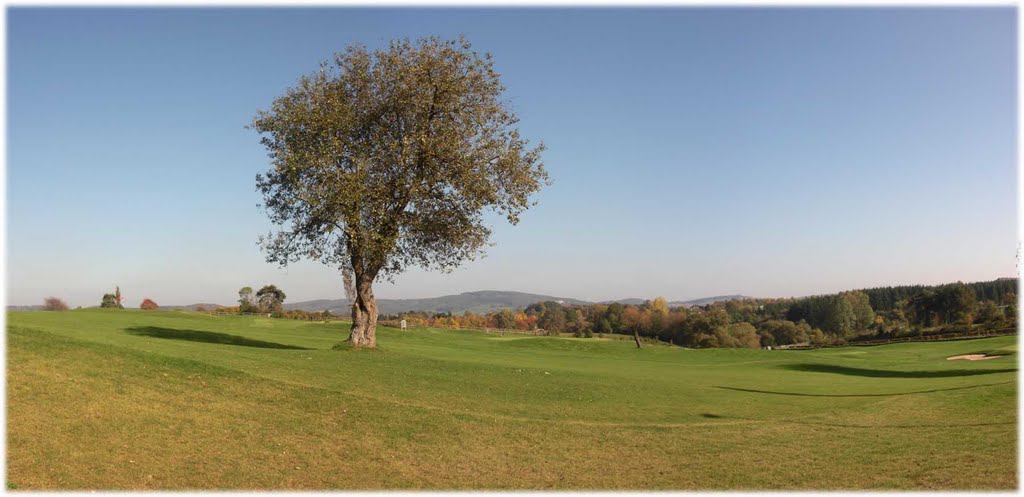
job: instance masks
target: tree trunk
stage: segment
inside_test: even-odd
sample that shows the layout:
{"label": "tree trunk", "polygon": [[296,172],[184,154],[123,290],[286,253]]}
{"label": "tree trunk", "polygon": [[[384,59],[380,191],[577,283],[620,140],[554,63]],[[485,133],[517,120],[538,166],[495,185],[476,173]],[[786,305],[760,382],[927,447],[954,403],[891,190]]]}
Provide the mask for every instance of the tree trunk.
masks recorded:
{"label": "tree trunk", "polygon": [[634,337],[637,348],[641,348],[641,341],[637,330],[635,328],[634,331]]}
{"label": "tree trunk", "polygon": [[375,297],[372,291],[372,280],[356,273],[356,295],[352,307],[352,327],[349,339],[355,348],[375,348],[376,344],[375,328],[378,316],[378,310]]}

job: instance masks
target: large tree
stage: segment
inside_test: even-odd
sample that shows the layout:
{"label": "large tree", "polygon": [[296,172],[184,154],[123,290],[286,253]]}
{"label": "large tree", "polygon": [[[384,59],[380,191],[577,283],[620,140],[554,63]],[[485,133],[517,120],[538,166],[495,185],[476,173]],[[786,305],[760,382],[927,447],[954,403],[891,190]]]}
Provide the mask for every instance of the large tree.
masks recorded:
{"label": "large tree", "polygon": [[268,261],[285,265],[303,258],[318,260],[350,275],[354,292],[350,341],[357,347],[374,347],[377,307],[372,288],[377,279],[389,279],[411,266],[448,271],[480,254],[492,233],[483,220],[484,211],[494,211],[516,225],[521,212],[532,205],[531,196],[549,181],[540,158],[543,145],[531,148],[515,127],[518,120],[502,96],[504,90],[489,54],[479,55],[463,37],[451,42],[435,38],[392,41],[386,48],[370,51],[361,45],[350,46],[274,101],[270,109],[258,113],[251,127],[260,133],[273,167],[256,179],[270,218],[279,229],[261,240]]}
{"label": "large tree", "polygon": [[281,313],[283,301],[286,299],[286,294],[275,286],[276,285],[266,285],[256,292],[256,298],[261,312],[272,313]]}

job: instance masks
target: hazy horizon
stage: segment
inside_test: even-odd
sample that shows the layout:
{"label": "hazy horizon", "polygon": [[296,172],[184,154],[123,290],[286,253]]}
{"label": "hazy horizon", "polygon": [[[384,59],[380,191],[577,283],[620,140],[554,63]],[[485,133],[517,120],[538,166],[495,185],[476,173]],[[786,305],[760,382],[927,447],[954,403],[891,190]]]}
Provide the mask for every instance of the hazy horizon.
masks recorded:
{"label": "hazy horizon", "polygon": [[[684,302],[709,298],[739,295],[750,298],[797,298],[838,293],[843,291],[868,289],[873,287],[859,287],[857,288],[845,288],[811,294],[795,295],[751,295],[735,292],[731,293],[713,294],[683,298],[670,298],[660,294],[656,294],[645,296],[629,296],[606,299],[586,299],[571,295],[555,295],[532,291],[488,288],[461,291],[445,294],[393,297],[377,297],[386,300],[417,300],[459,295],[464,293],[487,292],[514,292],[586,301],[592,303],[599,303],[639,299],[640,300],[652,300],[658,297],[665,298],[669,303],[678,302]],[[208,300],[196,300],[185,302],[171,302],[159,303],[164,307],[185,306],[199,304],[213,304],[227,306],[237,305],[237,294],[234,294],[224,301]],[[290,304],[320,300],[343,300],[347,298],[342,294],[338,295],[296,299],[290,297],[290,293],[284,304]],[[962,280],[931,283],[904,283],[880,286],[920,285],[931,285],[960,282],[965,283],[974,283],[995,280]],[[41,305],[40,303],[28,303],[22,304],[10,302],[6,305],[17,307]],[[99,303],[92,304],[81,304],[82,307],[99,307]],[[1016,275],[999,278],[1019,278]],[[251,286],[258,291],[261,285]],[[77,307],[76,303],[71,306]]]}
{"label": "hazy horizon", "polygon": [[677,8],[663,9],[174,8],[10,8],[7,12],[7,305],[35,305],[51,294],[88,308],[119,284],[130,308],[147,297],[163,305],[232,304],[240,287],[275,283],[287,293],[287,302],[343,298],[340,275],[334,269],[306,261],[283,270],[264,262],[255,240],[270,229],[255,189],[255,175],[270,166],[257,134],[244,128],[255,114],[334,52],[356,42],[375,48],[395,37],[466,35],[477,51],[492,53],[525,138],[546,143],[545,162],[554,182],[514,227],[490,215],[494,231],[488,255],[447,274],[414,270],[374,287],[379,298],[425,298],[482,290],[506,290],[598,301],[661,296],[681,301],[719,295],[790,297],[891,285],[980,281],[1017,276],[1017,29],[1015,8]]}

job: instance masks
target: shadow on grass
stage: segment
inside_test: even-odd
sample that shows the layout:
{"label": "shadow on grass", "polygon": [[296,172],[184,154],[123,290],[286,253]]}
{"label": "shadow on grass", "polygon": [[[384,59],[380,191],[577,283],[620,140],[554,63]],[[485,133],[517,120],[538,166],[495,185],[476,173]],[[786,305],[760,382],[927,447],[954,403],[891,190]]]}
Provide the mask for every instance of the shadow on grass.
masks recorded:
{"label": "shadow on grass", "polygon": [[837,423],[808,421],[793,419],[778,418],[776,419],[760,419],[738,416],[729,416],[707,413],[700,415],[706,418],[736,420],[770,423],[787,423],[811,426],[819,426],[849,428],[861,428],[868,429],[891,428],[907,429],[918,428],[949,428],[972,427],[1017,425],[1017,421],[973,423],[933,424],[926,423],[882,425]]}
{"label": "shadow on grass", "polygon": [[1003,349],[992,349],[988,350],[985,350],[970,352],[961,355],[973,355],[977,354],[989,356],[1012,357],[1016,355],[1016,351]]}
{"label": "shadow on grass", "polygon": [[782,365],[781,368],[795,371],[839,374],[849,376],[885,378],[939,378],[973,376],[1012,372],[1016,372],[1017,368],[999,369],[978,369],[918,371],[900,371],[871,369],[832,365],[804,363]]}
{"label": "shadow on grass", "polygon": [[184,330],[147,326],[127,328],[125,332],[132,335],[168,339],[251,347],[298,350],[314,350],[308,348],[288,345],[272,342],[251,339],[239,336],[222,333],[194,330]]}
{"label": "shadow on grass", "polygon": [[816,394],[793,392],[783,392],[743,388],[723,386],[716,386],[716,388],[735,391],[753,393],[790,396],[817,397],[882,397],[920,394],[949,391],[969,389],[1001,385],[1014,383],[1014,381],[1012,381],[946,388],[904,392],[864,394]]}

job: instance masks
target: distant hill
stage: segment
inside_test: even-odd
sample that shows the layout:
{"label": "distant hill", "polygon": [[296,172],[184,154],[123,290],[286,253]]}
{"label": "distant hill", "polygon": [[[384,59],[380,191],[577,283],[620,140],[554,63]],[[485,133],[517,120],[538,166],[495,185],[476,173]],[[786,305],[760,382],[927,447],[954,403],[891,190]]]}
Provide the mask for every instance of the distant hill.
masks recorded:
{"label": "distant hill", "polygon": [[[554,301],[566,304],[590,305],[592,302],[571,298],[511,291],[477,291],[439,297],[418,299],[377,299],[380,314],[397,314],[402,312],[417,311],[459,314],[468,311],[478,314],[496,311],[503,309],[520,309],[539,302]],[[350,302],[346,299],[320,299],[286,304],[283,307],[288,310],[298,309],[319,312],[327,309],[336,314],[347,314],[350,310]],[[706,305],[714,302],[750,298],[742,295],[725,295],[685,301],[669,302],[670,307]],[[631,298],[601,303],[642,304],[646,299]]]}
{"label": "distant hill", "polygon": [[195,303],[197,304],[181,305],[171,305],[165,306],[161,305],[158,309],[165,310],[187,310],[194,311],[201,307],[205,308],[207,310],[213,310],[219,307],[224,307],[220,304],[206,303]]}
{"label": "distant hill", "polygon": [[[496,311],[503,309],[521,309],[538,302],[553,301],[567,304],[589,305],[593,302],[570,298],[511,291],[475,291],[454,295],[417,299],[378,299],[378,306],[380,314],[397,314],[402,312],[417,311],[459,314],[469,311],[478,314]],[[347,315],[351,309],[348,299],[317,299],[313,300],[284,304],[284,309],[289,310],[298,309],[313,312],[320,312],[327,310],[334,314]],[[668,302],[670,307],[706,305],[714,302],[750,298],[742,295],[725,295],[685,301]],[[197,303],[186,305],[161,305],[160,310],[196,310],[201,307],[211,310],[222,306],[214,303]],[[601,302],[605,304],[616,303],[638,305],[643,303],[646,299],[631,298]],[[35,311],[43,309],[41,305],[28,305],[26,306],[8,306],[7,310],[20,311]]]}
{"label": "distant hill", "polygon": [[752,299],[753,297],[742,295],[726,295],[722,296],[716,296],[684,301],[677,301],[669,302],[669,307],[684,307],[703,306],[718,302],[722,302],[734,300]]}
{"label": "distant hill", "polygon": [[616,303],[626,305],[639,305],[644,303],[647,299],[631,298],[626,298],[628,299],[623,299],[604,301],[598,303],[603,304],[609,304]]}
{"label": "distant hill", "polygon": [[[477,314],[491,312],[507,308],[511,309],[524,308],[531,304],[546,301],[555,301],[567,304],[589,304],[589,302],[576,299],[509,291],[476,291],[455,295],[418,299],[377,299],[380,314],[396,314],[402,312],[415,311],[460,314],[468,310]],[[283,307],[287,310],[299,309],[307,311],[318,311],[329,310],[333,313],[344,314],[350,312],[350,302],[346,299],[327,300],[322,299],[293,303],[286,303]]]}
{"label": "distant hill", "polygon": [[5,308],[9,311],[40,311],[44,308],[42,305],[9,305]]}

